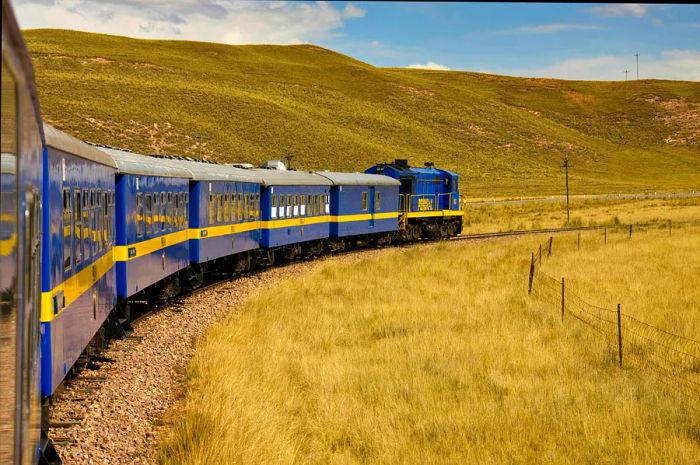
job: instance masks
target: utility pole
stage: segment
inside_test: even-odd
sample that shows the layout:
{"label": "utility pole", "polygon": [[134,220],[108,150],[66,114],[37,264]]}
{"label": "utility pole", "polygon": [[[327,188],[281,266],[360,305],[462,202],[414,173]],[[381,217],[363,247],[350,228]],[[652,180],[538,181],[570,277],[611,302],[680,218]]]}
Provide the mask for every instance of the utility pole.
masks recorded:
{"label": "utility pole", "polygon": [[639,80],[639,53],[635,53],[634,55],[636,58],[636,79]]}
{"label": "utility pole", "polygon": [[629,70],[626,70],[624,71],[625,75],[625,81],[629,80],[628,79],[628,76]]}
{"label": "utility pole", "polygon": [[568,173],[568,169],[574,165],[570,165],[569,162],[568,157],[564,159],[563,166],[559,169],[564,168],[565,170],[566,186],[566,197],[567,219],[567,224],[568,224],[570,220],[569,201],[569,192]]}

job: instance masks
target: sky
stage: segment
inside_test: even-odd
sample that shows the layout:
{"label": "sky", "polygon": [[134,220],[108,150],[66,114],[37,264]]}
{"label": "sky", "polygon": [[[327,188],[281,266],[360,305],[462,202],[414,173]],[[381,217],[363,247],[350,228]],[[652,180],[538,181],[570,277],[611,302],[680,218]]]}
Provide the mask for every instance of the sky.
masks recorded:
{"label": "sky", "polygon": [[205,0],[15,0],[14,5],[21,28],[62,28],[146,38],[191,40],[236,44],[290,44],[311,43],[331,49],[379,67],[406,67],[445,70],[464,70],[518,76],[597,80],[624,80],[627,69],[629,79],[635,79],[637,71],[635,54],[639,53],[639,78],[671,79],[700,81],[700,5],[606,4],[446,3],[396,2],[312,2]]}

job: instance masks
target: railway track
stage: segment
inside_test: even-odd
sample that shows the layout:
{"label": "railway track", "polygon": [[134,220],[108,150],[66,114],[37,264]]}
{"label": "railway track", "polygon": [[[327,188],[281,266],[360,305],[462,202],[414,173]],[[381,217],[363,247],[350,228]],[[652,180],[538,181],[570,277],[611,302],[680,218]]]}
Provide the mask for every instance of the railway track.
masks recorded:
{"label": "railway track", "polygon": [[474,240],[512,236],[517,236],[539,234],[558,233],[593,230],[601,230],[606,228],[606,226],[583,226],[581,227],[544,228],[543,229],[523,230],[506,231],[498,232],[481,233],[469,234],[452,237],[450,240],[454,241],[465,240]]}

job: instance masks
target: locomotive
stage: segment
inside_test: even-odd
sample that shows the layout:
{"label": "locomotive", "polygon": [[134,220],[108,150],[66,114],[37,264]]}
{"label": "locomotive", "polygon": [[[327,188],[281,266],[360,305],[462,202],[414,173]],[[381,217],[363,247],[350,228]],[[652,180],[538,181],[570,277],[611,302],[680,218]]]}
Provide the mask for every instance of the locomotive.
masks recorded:
{"label": "locomotive", "polygon": [[459,175],[427,164],[421,168],[411,167],[406,160],[378,164],[361,173],[291,170],[278,160],[264,166],[217,164],[176,156],[149,156],[122,149],[87,143],[42,123],[30,59],[8,1],[2,0],[2,201],[0,213],[0,362],[0,463],[61,463],[44,432],[48,429],[48,406],[63,382],[74,372],[76,361],[91,348],[107,339],[128,335],[132,301],[157,303],[200,286],[207,275],[240,273],[286,260],[309,258],[366,244],[380,245],[450,237],[460,233],[463,213],[459,208]]}

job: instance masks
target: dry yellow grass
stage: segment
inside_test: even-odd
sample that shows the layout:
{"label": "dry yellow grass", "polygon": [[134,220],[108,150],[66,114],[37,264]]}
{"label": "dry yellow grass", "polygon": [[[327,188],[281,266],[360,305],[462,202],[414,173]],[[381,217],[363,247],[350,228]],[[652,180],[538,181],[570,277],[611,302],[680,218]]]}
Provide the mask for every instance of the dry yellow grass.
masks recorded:
{"label": "dry yellow grass", "polygon": [[[529,258],[541,238],[473,243],[444,243],[390,251],[375,259],[357,263],[329,263],[255,298],[208,332],[188,370],[188,385],[182,413],[159,452],[162,464],[620,464],[697,464],[700,456],[700,421],[661,385],[630,369],[620,370],[610,352],[588,331],[572,322],[562,325],[559,314],[526,295]],[[620,301],[629,312],[668,329],[697,336],[700,319],[700,294],[697,290],[700,229],[687,227],[668,237],[667,231],[653,230],[634,235],[631,243],[621,234],[611,235],[606,247],[597,231],[584,236],[582,252],[576,251],[575,235],[555,238],[555,254],[546,265],[553,274],[566,274],[579,289],[591,289],[590,299],[599,303]]]}
{"label": "dry yellow grass", "polygon": [[[586,200],[580,199],[572,200],[570,204],[570,220],[569,225],[576,226],[613,225],[620,224],[655,222],[666,222],[670,220],[674,222],[700,221],[700,197],[691,198],[640,200]],[[466,207],[463,233],[469,233],[561,227],[567,225],[566,207],[564,202],[530,202],[521,204]]]}

